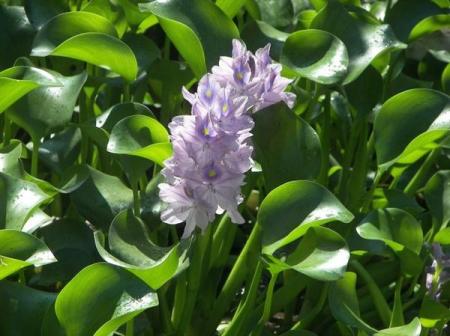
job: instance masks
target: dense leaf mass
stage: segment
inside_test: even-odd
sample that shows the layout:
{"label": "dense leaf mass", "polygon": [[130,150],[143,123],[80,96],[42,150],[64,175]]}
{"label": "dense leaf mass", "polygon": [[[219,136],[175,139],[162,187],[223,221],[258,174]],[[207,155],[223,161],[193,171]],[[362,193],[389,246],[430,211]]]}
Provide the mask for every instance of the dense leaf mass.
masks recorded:
{"label": "dense leaf mass", "polygon": [[0,336],[219,336],[433,336],[449,334],[450,308],[450,135],[450,0],[0,0]]}

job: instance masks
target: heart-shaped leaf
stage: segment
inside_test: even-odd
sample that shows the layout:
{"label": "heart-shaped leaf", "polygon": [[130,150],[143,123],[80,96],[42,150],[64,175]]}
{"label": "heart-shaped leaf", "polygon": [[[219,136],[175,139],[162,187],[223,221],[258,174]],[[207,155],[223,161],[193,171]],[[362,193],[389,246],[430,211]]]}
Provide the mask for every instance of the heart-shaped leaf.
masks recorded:
{"label": "heart-shaped leaf", "polygon": [[[118,122],[112,130],[107,147],[108,152],[115,154],[145,159],[153,161],[161,165],[171,155],[172,151],[167,130],[155,119],[151,117],[143,115],[134,115],[125,118]],[[132,165],[137,161],[133,161]]]}
{"label": "heart-shaped leaf", "polygon": [[0,113],[2,112],[27,93],[39,87],[49,87],[62,86],[62,84],[51,74],[43,70],[37,68],[24,66],[15,66],[17,67],[10,68],[0,72]]}
{"label": "heart-shaped leaf", "polygon": [[69,11],[69,7],[65,0],[25,0],[25,10],[28,17],[32,25],[38,29],[42,27],[44,24],[57,15],[67,11]]}
{"label": "heart-shaped leaf", "polygon": [[12,282],[6,281],[0,281],[0,300],[2,303],[0,318],[0,334],[4,336],[16,336],[20,335],[35,336],[41,336],[41,329],[45,315],[52,305],[57,294],[38,290]]}
{"label": "heart-shaped leaf", "polygon": [[50,55],[55,48],[65,41],[77,35],[90,32],[94,32],[106,34],[117,38],[117,33],[111,22],[99,15],[88,12],[75,11],[60,14],[54,17],[43,26],[39,31],[34,40],[32,52],[32,56],[37,56],[44,57]]}
{"label": "heart-shaped leaf", "polygon": [[355,327],[365,331],[369,334],[373,334],[376,330],[364,322],[360,317],[360,311],[357,293],[356,292],[356,274],[352,272],[346,272],[342,279],[336,281],[331,286],[328,297],[329,305],[332,315],[339,321],[347,325]]}
{"label": "heart-shaped leaf", "polygon": [[347,223],[353,219],[353,215],[346,209],[332,193],[322,186],[315,182],[298,180],[285,183],[270,192],[262,202],[258,215],[258,222],[261,226],[263,230],[262,236],[263,250],[264,254],[271,254],[279,248],[286,245],[304,235],[309,228],[319,226],[334,221],[339,221]]}
{"label": "heart-shaped leaf", "polygon": [[438,146],[439,142],[444,136],[448,134],[450,127],[450,119],[447,117],[450,112],[450,106],[448,96],[440,92],[427,89],[412,89],[398,94],[385,102],[376,117],[374,126],[375,142],[375,146],[379,168],[384,171],[395,163],[403,165],[407,165],[416,161],[430,150]]}
{"label": "heart-shaped leaf", "polygon": [[330,1],[316,16],[311,24],[311,28],[320,29],[332,33],[344,43],[347,49],[349,59],[348,72],[343,84],[347,84],[355,80],[374,59],[378,55],[384,51],[394,49],[405,48],[406,46],[398,41],[388,25],[379,25],[367,22],[363,18],[363,14],[356,17],[350,15],[340,2],[336,1]]}
{"label": "heart-shaped leaf", "polygon": [[446,321],[450,320],[450,312],[448,308],[440,302],[433,299],[426,295],[423,300],[421,306],[419,315],[420,317],[420,321],[423,326],[427,328],[432,328],[436,327],[438,323],[442,321]]}
{"label": "heart-shaped leaf", "polygon": [[345,271],[350,255],[346,242],[339,234],[329,229],[321,227],[312,227],[306,233],[296,248],[283,261],[271,256],[270,260],[275,260],[276,265],[284,269],[291,269],[306,275],[314,279],[325,281],[334,281],[342,277]]}
{"label": "heart-shaped leaf", "polygon": [[[130,47],[116,37],[107,34],[94,32],[90,32],[77,35],[66,40],[54,48],[49,54],[53,56],[61,56],[80,60],[115,72],[122,76],[128,81],[133,81],[137,75],[137,61],[135,56]],[[98,51],[99,49],[103,51],[100,54]]]}
{"label": "heart-shaped leaf", "polygon": [[194,0],[190,1],[178,0],[157,0],[139,5],[142,10],[149,11],[157,16],[161,26],[180,53],[192,69],[198,79],[211,67],[218,62],[219,57],[228,54],[231,47],[231,40],[238,37],[239,33],[237,28],[231,19],[224,14],[215,4],[207,0]]}
{"label": "heart-shaped leaf", "polygon": [[373,336],[420,336],[422,329],[420,321],[418,318],[414,318],[409,324],[404,326],[386,329],[381,330],[375,333]]}
{"label": "heart-shaped leaf", "polygon": [[283,104],[278,104],[260,111],[254,115],[255,123],[255,127],[253,131],[257,159],[262,166],[267,188],[270,190],[290,180],[305,179],[313,179],[317,177],[320,171],[321,165],[321,149],[320,140],[314,129],[306,122],[302,119],[296,116],[288,107]]}
{"label": "heart-shaped leaf", "polygon": [[334,84],[341,81],[346,77],[349,60],[346,48],[343,42],[333,35],[325,31],[314,29],[299,31],[290,34],[284,45],[281,58],[282,62],[293,69],[301,76],[322,84]]}
{"label": "heart-shaped leaf", "polygon": [[423,263],[418,256],[423,246],[423,234],[421,225],[415,218],[404,210],[392,208],[374,210],[368,214],[361,222],[356,229],[358,234],[365,239],[382,241],[388,246],[397,254],[401,261],[402,270],[409,275],[414,275],[421,271]]}
{"label": "heart-shaped leaf", "polygon": [[75,276],[63,289],[58,296],[55,305],[56,316],[68,335],[79,336],[89,335],[100,336],[110,335],[122,325],[136,316],[146,309],[158,305],[157,294],[153,292],[140,280],[126,270],[104,263],[97,263],[87,267]]}
{"label": "heart-shaped leaf", "polygon": [[431,16],[424,19],[417,24],[410,33],[409,40],[412,41],[420,38],[424,36],[432,33],[436,31],[443,30],[450,26],[450,16],[447,14],[441,14],[439,15]]}
{"label": "heart-shaped leaf", "polygon": [[10,107],[6,113],[16,124],[23,128],[30,134],[33,139],[39,139],[47,135],[56,128],[67,125],[71,119],[77,99],[79,93],[88,76],[84,72],[74,76],[66,77],[54,72],[50,72],[58,81],[62,83],[62,87],[46,87],[35,89]]}
{"label": "heart-shaped leaf", "polygon": [[18,271],[23,268],[33,265],[37,267],[49,264],[55,262],[56,260],[53,254],[43,242],[35,237],[27,233],[14,230],[0,230],[0,280]]}
{"label": "heart-shaped leaf", "polygon": [[2,32],[0,35],[0,44],[3,48],[0,58],[0,69],[11,67],[17,58],[23,56],[28,56],[30,52],[35,30],[29,22],[23,7],[17,6],[6,6],[2,4],[0,7],[0,31]]}
{"label": "heart-shaped leaf", "polygon": [[450,220],[450,171],[440,171],[433,175],[427,183],[423,190],[424,196],[431,213],[437,219],[441,226],[445,226]]}
{"label": "heart-shaped leaf", "polygon": [[83,217],[89,220],[93,225],[100,228],[107,228],[115,216],[121,211],[130,207],[132,203],[133,198],[131,190],[123,184],[119,178],[101,172],[93,168],[83,165],[63,188],[70,193],[75,206]]}
{"label": "heart-shaped leaf", "polygon": [[97,249],[104,260],[112,264],[125,268],[137,276],[155,290],[159,288],[187,266],[186,254],[188,245],[187,242],[168,248],[159,247],[151,241],[148,230],[144,223],[138,218],[134,216],[131,210],[125,210],[117,215],[111,224],[108,237],[111,252],[108,252],[105,247],[105,237],[101,231],[95,232],[95,238]]}
{"label": "heart-shaped leaf", "polygon": [[51,198],[45,193],[35,184],[31,182],[2,173],[0,173],[0,192],[3,196],[0,200],[0,228],[22,230],[27,220],[35,209]]}

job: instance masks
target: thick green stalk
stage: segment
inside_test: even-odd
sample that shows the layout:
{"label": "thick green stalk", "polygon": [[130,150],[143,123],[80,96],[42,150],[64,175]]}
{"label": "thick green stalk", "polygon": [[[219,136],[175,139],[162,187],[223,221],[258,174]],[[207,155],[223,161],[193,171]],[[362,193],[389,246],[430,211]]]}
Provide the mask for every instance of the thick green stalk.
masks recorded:
{"label": "thick green stalk", "polygon": [[330,151],[330,142],[331,120],[330,92],[326,92],[324,103],[323,125],[320,136],[322,148],[321,167],[320,173],[318,179],[319,182],[325,186],[327,186],[328,180],[329,161]]}
{"label": "thick green stalk", "polygon": [[319,297],[318,301],[314,307],[303,317],[290,329],[292,330],[299,330],[306,329],[310,324],[322,310],[326,300],[328,292],[329,284],[327,283],[323,287]]}
{"label": "thick green stalk", "polygon": [[33,146],[32,150],[31,167],[31,174],[35,177],[39,176],[38,175],[38,171],[39,151],[40,142],[39,139],[32,139]]}
{"label": "thick green stalk", "polygon": [[237,290],[244,280],[247,274],[253,270],[249,263],[251,254],[252,251],[259,247],[261,231],[261,227],[256,222],[249,237],[233,267],[217,299],[210,319],[205,326],[205,335],[209,335],[213,332],[223,316],[228,310]]}
{"label": "thick green stalk", "polygon": [[187,290],[186,275],[186,271],[177,277],[176,281],[175,294],[172,312],[172,323],[177,330],[181,321],[183,314],[186,297]]}
{"label": "thick green stalk", "polygon": [[132,182],[131,185],[133,193],[133,203],[134,215],[137,217],[141,216],[140,215],[140,198],[138,184],[137,182]]}
{"label": "thick green stalk", "polygon": [[405,194],[412,196],[417,190],[420,187],[425,183],[425,179],[427,176],[428,172],[440,154],[440,148],[436,148],[430,153],[419,169],[414,176],[407,185],[404,190]]}
{"label": "thick green stalk", "polygon": [[266,296],[264,304],[263,314],[259,322],[257,327],[253,333],[252,332],[251,336],[258,336],[262,334],[264,327],[265,323],[270,320],[273,299],[274,289],[279,272],[271,274],[271,278],[267,287],[266,294]]}
{"label": "thick green stalk", "polygon": [[374,304],[377,311],[384,325],[387,327],[389,326],[392,312],[385,299],[381,291],[376,283],[371,276],[367,271],[359,262],[355,260],[351,260],[350,263],[359,276],[364,280],[373,299]]}
{"label": "thick green stalk", "polygon": [[126,327],[126,336],[133,336],[134,334],[134,319],[131,319],[131,320],[127,322]]}
{"label": "thick green stalk", "polygon": [[3,129],[4,129],[3,138],[3,145],[5,148],[8,144],[9,145],[12,135],[11,134],[11,122],[6,113],[3,113],[4,119],[3,118],[4,122]]}

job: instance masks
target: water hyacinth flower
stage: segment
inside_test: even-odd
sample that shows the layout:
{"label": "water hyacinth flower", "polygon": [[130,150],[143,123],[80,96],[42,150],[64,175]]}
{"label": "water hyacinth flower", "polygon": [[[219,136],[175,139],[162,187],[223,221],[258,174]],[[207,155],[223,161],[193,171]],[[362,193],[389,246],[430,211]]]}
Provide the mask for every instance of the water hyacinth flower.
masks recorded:
{"label": "water hyacinth flower", "polygon": [[442,287],[446,282],[450,281],[450,255],[444,253],[441,246],[437,243],[433,243],[431,246],[431,252],[433,260],[431,266],[427,267],[426,282],[426,286],[428,294],[435,300],[438,301],[440,297],[441,293]]}
{"label": "water hyacinth flower", "polygon": [[211,73],[206,74],[199,82],[197,90],[194,94],[183,88],[183,96],[191,105],[191,115],[176,116],[169,125],[173,150],[173,156],[165,162],[165,168],[161,171],[166,181],[159,185],[161,199],[167,206],[161,215],[161,220],[168,224],[177,224],[186,222],[183,238],[189,237],[197,226],[203,230],[214,220],[216,214],[227,213],[233,223],[240,224],[245,221],[237,209],[243,199],[239,191],[244,183],[245,173],[251,168],[253,148],[251,142],[253,123],[251,114],[263,108],[282,101],[292,108],[296,95],[284,91],[291,80],[281,77],[281,65],[273,63],[269,55],[270,45],[258,50],[255,54],[251,53],[241,41],[233,40],[232,57],[221,57],[218,66],[214,66]]}

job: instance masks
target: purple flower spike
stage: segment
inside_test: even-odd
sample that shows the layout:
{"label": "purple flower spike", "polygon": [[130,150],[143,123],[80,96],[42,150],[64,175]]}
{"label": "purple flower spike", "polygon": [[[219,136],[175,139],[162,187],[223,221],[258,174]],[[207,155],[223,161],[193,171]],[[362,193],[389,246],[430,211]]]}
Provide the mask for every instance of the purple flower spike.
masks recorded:
{"label": "purple flower spike", "polygon": [[199,81],[197,93],[193,94],[183,88],[182,92],[184,97],[192,106],[191,115],[175,117],[169,125],[173,147],[173,156],[165,162],[165,167],[162,172],[166,182],[159,185],[161,200],[167,205],[160,218],[168,224],[177,224],[186,222],[183,238],[190,236],[197,226],[204,230],[217,214],[226,212],[232,221],[237,224],[245,223],[238,210],[238,206],[243,200],[239,190],[244,183],[245,173],[251,168],[253,148],[251,142],[253,123],[250,113],[282,101],[292,108],[296,95],[284,91],[291,81],[281,76],[281,65],[273,64],[269,55],[270,45],[258,50],[253,55],[240,40],[233,40],[232,57],[221,57],[218,66],[213,67],[212,73],[207,74]]}

